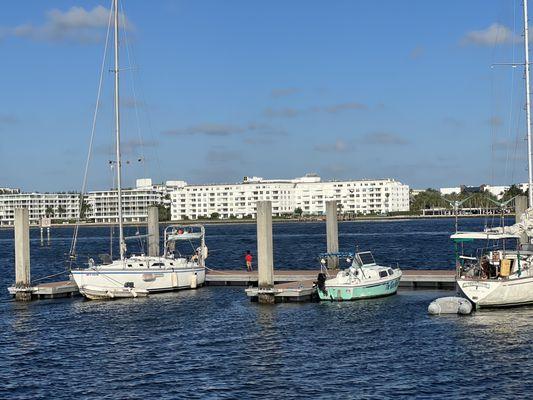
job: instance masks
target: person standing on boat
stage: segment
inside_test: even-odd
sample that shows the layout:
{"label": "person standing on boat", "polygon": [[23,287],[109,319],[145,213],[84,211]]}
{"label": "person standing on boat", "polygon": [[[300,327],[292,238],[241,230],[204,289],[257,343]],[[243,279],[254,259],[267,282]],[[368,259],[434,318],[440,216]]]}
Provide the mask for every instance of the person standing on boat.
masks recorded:
{"label": "person standing on boat", "polygon": [[250,250],[247,250],[245,257],[246,265],[248,273],[252,271],[252,262],[253,258],[251,254]]}

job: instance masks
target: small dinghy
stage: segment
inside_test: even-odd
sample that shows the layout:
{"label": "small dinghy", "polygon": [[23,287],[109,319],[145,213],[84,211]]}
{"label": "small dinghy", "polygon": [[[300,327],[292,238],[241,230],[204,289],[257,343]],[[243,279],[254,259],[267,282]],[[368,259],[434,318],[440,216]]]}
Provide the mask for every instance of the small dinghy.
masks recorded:
{"label": "small dinghy", "polygon": [[148,296],[148,291],[145,289],[136,288],[132,287],[107,287],[86,285],[79,288],[80,293],[86,297],[92,300],[105,300],[114,299],[129,298],[144,297]]}
{"label": "small dinghy", "polygon": [[445,297],[439,298],[431,302],[428,307],[428,313],[432,315],[449,314],[461,314],[466,315],[471,313],[473,308],[471,303],[468,299],[461,297],[451,296],[449,297]]}

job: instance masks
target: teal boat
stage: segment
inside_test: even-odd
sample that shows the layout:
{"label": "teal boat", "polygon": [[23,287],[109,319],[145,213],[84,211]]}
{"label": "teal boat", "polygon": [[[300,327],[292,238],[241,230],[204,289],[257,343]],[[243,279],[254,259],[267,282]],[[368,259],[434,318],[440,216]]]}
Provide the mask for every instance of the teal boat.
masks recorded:
{"label": "teal boat", "polygon": [[338,272],[336,276],[328,279],[328,272],[319,274],[318,281],[318,293],[321,300],[340,301],[356,300],[360,299],[380,297],[396,294],[402,274],[401,269],[382,266],[376,263],[371,251],[354,253],[326,253],[321,256],[323,266],[326,257],[340,257],[348,254],[348,261],[352,263],[349,268]]}

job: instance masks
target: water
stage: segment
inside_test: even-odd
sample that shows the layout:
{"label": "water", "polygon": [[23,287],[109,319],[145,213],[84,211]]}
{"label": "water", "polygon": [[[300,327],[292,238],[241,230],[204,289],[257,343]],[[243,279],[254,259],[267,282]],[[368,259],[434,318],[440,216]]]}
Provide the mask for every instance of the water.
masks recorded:
{"label": "water", "polygon": [[[451,292],[425,291],[403,291],[393,297],[346,303],[313,303],[264,306],[249,302],[240,287],[209,287],[194,291],[185,291],[110,302],[92,302],[81,299],[45,300],[25,304],[11,301],[4,294],[0,303],[0,398],[260,398],[436,398],[509,398],[526,397],[533,382],[532,367],[533,308],[478,312],[471,316],[429,317],[426,312],[430,300]],[[415,268],[443,268],[453,266],[453,253],[448,236],[454,224],[451,220],[344,223],[339,225],[341,248],[357,242],[361,248],[371,248],[380,259]],[[278,224],[274,226],[277,264],[289,268],[311,268],[314,254],[323,250],[325,239],[323,224]],[[255,227],[251,225],[217,225],[207,227],[211,256],[208,261],[218,268],[235,268],[241,265],[243,252],[254,244]],[[53,258],[68,251],[69,228],[52,230],[53,246],[39,248],[38,231],[32,232],[32,270],[35,276],[60,270],[64,265]],[[1,231],[0,236],[1,288],[13,281],[11,231]],[[105,251],[107,228],[86,228],[81,235],[92,237],[81,241],[85,252]],[[463,228],[479,228],[483,220],[462,220]]]}

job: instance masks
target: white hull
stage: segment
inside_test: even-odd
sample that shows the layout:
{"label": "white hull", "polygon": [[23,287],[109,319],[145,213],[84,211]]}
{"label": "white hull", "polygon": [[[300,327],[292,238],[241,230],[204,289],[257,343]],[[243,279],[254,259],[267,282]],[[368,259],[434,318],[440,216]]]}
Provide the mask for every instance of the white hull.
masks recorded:
{"label": "white hull", "polygon": [[524,305],[533,303],[533,277],[523,277],[525,278],[507,279],[503,280],[489,279],[476,280],[472,279],[458,279],[457,283],[461,291],[469,300],[475,304],[477,308],[482,307],[500,307]]}
{"label": "white hull", "polygon": [[118,299],[125,298],[130,298],[145,297],[149,295],[147,290],[140,289],[113,287],[106,287],[92,286],[86,285],[79,289],[82,294],[86,297],[92,300]]}
{"label": "white hull", "polygon": [[81,294],[90,299],[99,298],[136,297],[131,292],[138,294],[168,291],[195,288],[201,286],[205,283],[205,267],[201,266],[196,263],[188,262],[182,259],[176,259],[142,257],[126,259],[124,262],[116,261],[112,264],[83,269],[72,270],[71,274],[79,289]]}

